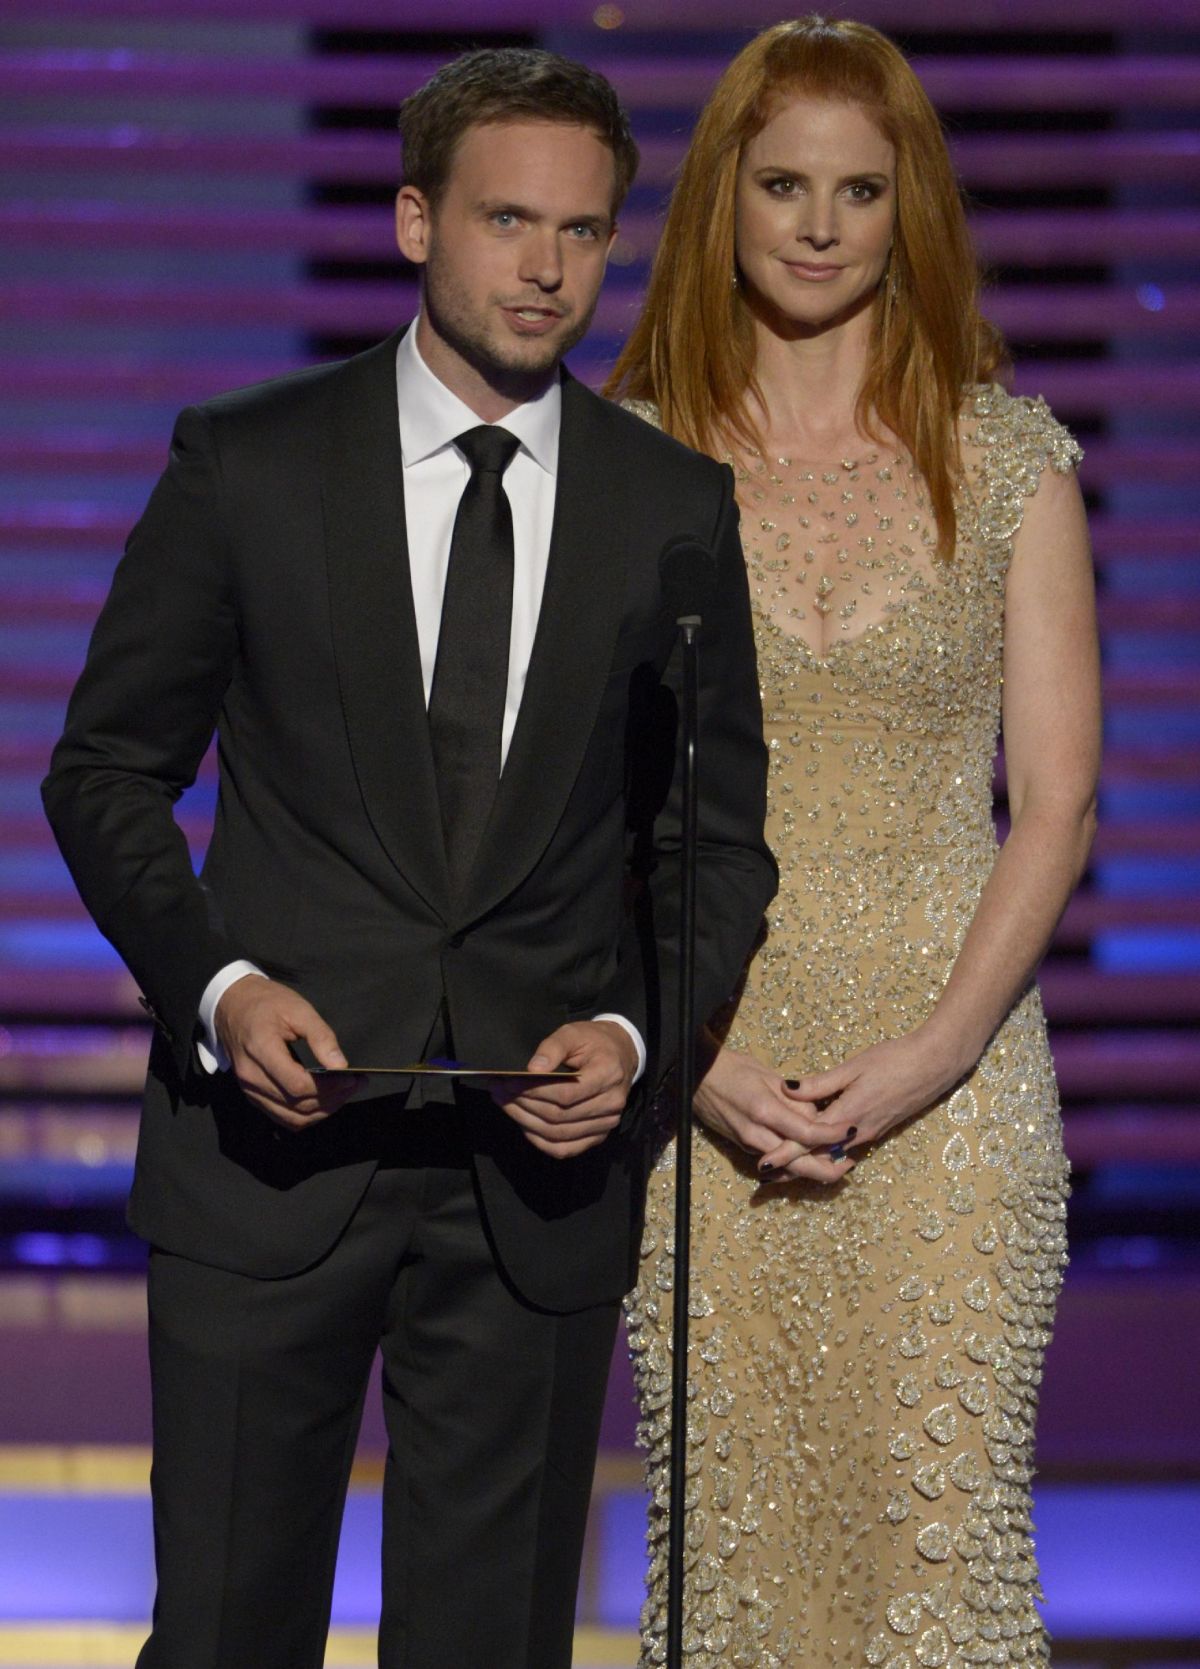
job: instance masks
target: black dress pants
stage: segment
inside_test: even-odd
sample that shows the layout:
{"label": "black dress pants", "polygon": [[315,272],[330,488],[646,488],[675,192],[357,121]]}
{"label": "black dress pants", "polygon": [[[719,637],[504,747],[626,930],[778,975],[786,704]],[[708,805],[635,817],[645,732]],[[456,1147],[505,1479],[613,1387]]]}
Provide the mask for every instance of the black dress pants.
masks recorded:
{"label": "black dress pants", "polygon": [[[338,1539],[366,1383],[376,1348],[381,1347],[388,1451],[383,1492],[383,1601],[379,1643],[380,1669],[569,1669],[578,1574],[617,1305],[560,1316],[530,1308],[501,1279],[485,1236],[467,1152],[438,1138],[434,1154],[419,1139],[385,1158],[339,1244],[315,1267],[285,1279],[258,1280],[152,1250],[149,1277],[154,1443],[152,1483],[158,1588],[151,1634],[136,1669],[322,1669]],[[408,1129],[450,1126],[456,1109],[424,1108],[401,1114]]]}

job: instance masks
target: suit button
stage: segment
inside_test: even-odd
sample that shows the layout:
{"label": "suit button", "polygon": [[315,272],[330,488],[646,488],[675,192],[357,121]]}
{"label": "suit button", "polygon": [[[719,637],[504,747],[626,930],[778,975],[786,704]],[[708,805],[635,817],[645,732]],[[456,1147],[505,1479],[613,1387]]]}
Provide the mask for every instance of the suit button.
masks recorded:
{"label": "suit button", "polygon": [[450,938],[448,942],[450,947],[456,949],[461,948],[465,941],[467,935],[463,932],[456,932]]}

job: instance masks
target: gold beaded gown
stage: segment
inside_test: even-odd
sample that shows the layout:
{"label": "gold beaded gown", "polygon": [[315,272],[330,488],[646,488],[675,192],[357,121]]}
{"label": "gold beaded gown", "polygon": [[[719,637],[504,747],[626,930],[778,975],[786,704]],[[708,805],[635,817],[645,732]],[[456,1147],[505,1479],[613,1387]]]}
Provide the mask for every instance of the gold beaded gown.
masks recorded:
{"label": "gold beaded gown", "polygon": [[[1037,1391],[1065,1260],[1067,1168],[1041,1002],[1032,986],[1010,1012],[967,1081],[874,1146],[839,1185],[760,1184],[748,1155],[698,1125],[694,1145],[685,1660],[690,1669],[934,1669],[1033,1663],[1048,1657],[1031,1531],[1030,1480]],[[926,501],[905,457],[879,449],[824,465],[753,457],[736,468],[770,754],[768,832],[782,883],[731,1022],[727,1040],[791,1077],[822,1069],[921,1023],[935,1004],[996,856],[990,786],[1000,710],[1005,575],[1024,508],[1047,466],[1066,473],[1082,454],[1045,406],[988,386],[973,392],[960,423],[965,471],[954,560],[938,563]],[[639,1284],[626,1305],[652,1497],[641,1665],[665,1663],[674,1144],[653,1172]]]}

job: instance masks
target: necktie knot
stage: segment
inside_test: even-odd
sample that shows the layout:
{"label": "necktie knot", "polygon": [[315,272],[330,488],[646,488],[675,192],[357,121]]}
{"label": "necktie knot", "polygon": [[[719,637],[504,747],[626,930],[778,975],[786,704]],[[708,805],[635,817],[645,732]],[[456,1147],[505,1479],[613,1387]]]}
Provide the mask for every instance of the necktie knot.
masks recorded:
{"label": "necktie knot", "polygon": [[480,425],[465,432],[456,438],[454,443],[466,458],[474,475],[491,472],[502,474],[521,443],[514,434],[498,425]]}

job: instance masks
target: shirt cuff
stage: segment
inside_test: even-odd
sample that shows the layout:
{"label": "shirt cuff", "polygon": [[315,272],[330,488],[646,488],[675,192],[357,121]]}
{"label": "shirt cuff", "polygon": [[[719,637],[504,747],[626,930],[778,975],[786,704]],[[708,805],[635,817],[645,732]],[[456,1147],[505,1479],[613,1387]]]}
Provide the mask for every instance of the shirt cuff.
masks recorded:
{"label": "shirt cuff", "polygon": [[631,1082],[631,1086],[639,1081],[645,1071],[647,1055],[645,1044],[637,1028],[625,1017],[616,1013],[601,1013],[592,1017],[596,1021],[606,1021],[618,1024],[629,1036],[633,1042],[637,1053],[637,1066]]}
{"label": "shirt cuff", "polygon": [[215,974],[206,986],[199,1004],[198,1017],[203,1036],[197,1039],[196,1050],[200,1064],[205,1072],[210,1074],[230,1069],[230,1060],[215,1031],[215,1013],[220,1000],[231,985],[249,974],[268,978],[259,967],[247,960],[237,960],[226,965]]}

